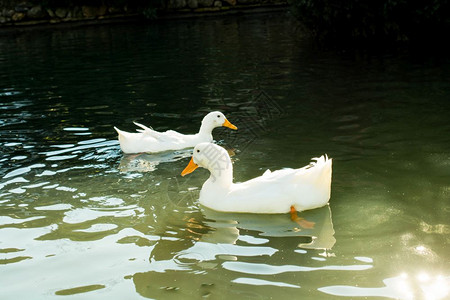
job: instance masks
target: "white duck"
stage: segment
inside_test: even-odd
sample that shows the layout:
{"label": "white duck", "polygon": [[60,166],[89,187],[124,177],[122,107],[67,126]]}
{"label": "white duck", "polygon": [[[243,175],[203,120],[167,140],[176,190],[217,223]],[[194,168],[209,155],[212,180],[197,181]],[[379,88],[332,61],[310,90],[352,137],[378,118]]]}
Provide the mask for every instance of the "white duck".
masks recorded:
{"label": "white duck", "polygon": [[291,212],[291,216],[295,212],[322,207],[328,203],[330,196],[331,188],[332,160],[325,155],[315,159],[309,165],[299,169],[283,169],[272,172],[268,170],[261,176],[242,183],[233,183],[233,172],[232,163],[226,149],[211,143],[201,143],[194,147],[193,156],[188,165],[180,174],[183,176],[192,172],[199,166],[208,169],[211,173],[209,179],[204,183],[200,193],[199,203],[214,210],[228,212],[253,213],[286,213]]}
{"label": "white duck", "polygon": [[134,124],[142,128],[137,130],[140,132],[134,133],[126,132],[114,127],[118,134],[121,149],[125,153],[140,153],[144,152],[151,153],[161,152],[171,150],[177,150],[194,147],[196,145],[203,142],[213,142],[212,132],[214,128],[224,126],[235,130],[238,128],[227,120],[223,113],[216,111],[208,114],[203,118],[199,132],[195,134],[188,135],[182,134],[172,130],[161,132],[156,131],[141,124],[134,122]]}

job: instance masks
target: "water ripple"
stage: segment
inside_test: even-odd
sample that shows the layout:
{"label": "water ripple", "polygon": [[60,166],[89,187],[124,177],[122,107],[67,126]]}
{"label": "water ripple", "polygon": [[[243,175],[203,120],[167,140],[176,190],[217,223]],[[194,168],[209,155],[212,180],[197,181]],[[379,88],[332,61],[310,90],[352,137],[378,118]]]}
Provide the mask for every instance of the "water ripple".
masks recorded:
{"label": "water ripple", "polygon": [[373,267],[372,265],[347,265],[337,266],[329,265],[321,267],[309,267],[293,265],[285,265],[277,266],[265,264],[250,263],[242,262],[224,262],[222,266],[226,269],[231,271],[249,274],[253,274],[272,275],[284,273],[289,272],[306,272],[322,270],[345,271],[360,271],[369,269]]}
{"label": "water ripple", "polygon": [[190,248],[179,253],[178,259],[188,259],[202,261],[215,260],[217,256],[221,256],[225,255],[230,256],[260,256],[264,255],[271,256],[279,250],[269,247],[256,247],[242,246],[227,244],[214,244],[202,242],[197,242]]}
{"label": "water ripple", "polygon": [[6,174],[3,178],[7,179],[8,178],[17,176],[25,174],[29,172],[34,168],[40,168],[45,167],[45,164],[36,164],[26,167],[22,167],[10,172]]}
{"label": "water ripple", "polygon": [[112,210],[97,209],[83,208],[78,208],[65,212],[65,215],[62,221],[69,224],[76,224],[83,223],[89,221],[98,219],[102,217],[114,217],[118,218],[129,217],[137,216],[143,213],[145,211],[143,209],[135,206],[131,206],[127,207],[120,207],[120,209]]}
{"label": "water ripple", "polygon": [[251,278],[240,277],[233,280],[231,282],[256,286],[270,286],[285,287],[296,288],[300,288],[300,286],[299,285],[295,285],[282,282],[277,282],[259,279]]}
{"label": "water ripple", "polygon": [[[52,156],[58,156],[62,154],[70,152],[74,153],[77,151],[94,148],[100,148],[115,145],[113,146],[118,145],[118,141],[108,141],[105,139],[101,139],[97,140],[94,140],[94,142],[90,142],[86,143],[80,142],[79,145],[81,146],[69,147],[64,147],[64,149],[60,150],[48,151],[40,153],[40,154],[44,154],[48,156],[47,160],[50,160]],[[78,155],[74,154],[76,155],[68,155],[67,157],[71,156],[75,157]]]}

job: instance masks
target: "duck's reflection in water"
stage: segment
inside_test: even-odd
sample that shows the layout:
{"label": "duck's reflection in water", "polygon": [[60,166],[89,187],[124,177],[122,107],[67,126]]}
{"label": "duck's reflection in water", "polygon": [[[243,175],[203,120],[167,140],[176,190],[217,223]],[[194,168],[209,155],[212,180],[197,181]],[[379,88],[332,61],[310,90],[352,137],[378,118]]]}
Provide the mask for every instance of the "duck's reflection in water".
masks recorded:
{"label": "duck's reflection in water", "polygon": [[300,213],[301,217],[313,225],[304,227],[297,223],[292,221],[287,214],[262,215],[256,214],[234,214],[217,212],[206,208],[202,210],[206,218],[205,223],[216,230],[204,236],[210,243],[223,243],[223,241],[235,243],[240,237],[240,230],[245,230],[256,231],[260,237],[297,237],[311,241],[297,245],[301,248],[310,249],[331,249],[334,245],[336,241],[334,237],[335,232],[333,226],[330,207],[327,205],[322,208],[306,211]]}
{"label": "duck's reflection in water", "polygon": [[[330,206],[320,208],[298,214],[315,225],[311,228],[301,228],[297,223],[292,221],[288,214],[272,215],[242,214],[221,213],[205,208],[201,209],[203,216],[197,211],[185,220],[187,226],[178,233],[173,232],[174,238],[162,238],[153,247],[150,256],[150,263],[148,272],[137,273],[132,276],[137,292],[145,297],[154,298],[205,297],[211,294],[220,295],[230,295],[237,292],[250,296],[263,296],[252,291],[252,285],[233,284],[234,292],[230,294],[226,287],[236,280],[237,274],[223,267],[224,262],[237,261],[250,263],[256,259],[272,260],[275,255],[285,256],[286,262],[295,264],[298,259],[298,251],[307,252],[299,248],[307,249],[328,250],[332,248],[336,242],[331,215]],[[280,297],[280,289],[264,289],[264,296]],[[291,283],[264,281],[264,285],[272,285],[281,286],[280,284],[297,287]]]}
{"label": "duck's reflection in water", "polygon": [[192,149],[184,149],[177,151],[168,151],[159,153],[155,153],[151,154],[150,153],[128,154],[123,155],[118,168],[122,172],[139,172],[143,173],[147,172],[151,172],[157,169],[157,167],[160,163],[171,162],[177,161],[192,155]]}

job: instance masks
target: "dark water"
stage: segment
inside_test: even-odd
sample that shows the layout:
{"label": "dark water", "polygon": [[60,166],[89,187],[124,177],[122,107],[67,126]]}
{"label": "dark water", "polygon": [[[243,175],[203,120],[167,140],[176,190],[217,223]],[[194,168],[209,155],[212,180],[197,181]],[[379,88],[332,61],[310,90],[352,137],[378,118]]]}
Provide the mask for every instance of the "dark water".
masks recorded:
{"label": "dark water", "polygon": [[[283,14],[273,14],[138,24],[40,30],[0,35],[0,299],[53,299],[65,294],[65,299],[198,299],[203,297],[211,299],[286,299],[290,297],[310,299],[350,298],[441,299],[449,298],[450,184],[450,62],[447,56],[396,51],[322,51],[298,37],[295,23]],[[216,129],[213,136],[233,153],[235,182],[261,175],[267,168],[302,167],[313,157],[326,153],[334,159],[331,205],[299,214],[316,225],[313,229],[301,228],[286,215],[223,214],[208,210],[198,205],[197,196],[208,172],[201,169],[186,177],[178,175],[188,162],[189,150],[157,155],[122,155],[112,126],[133,132],[132,120],[163,130],[170,128],[189,134],[197,130],[202,116],[212,110],[221,110],[240,130]]]}

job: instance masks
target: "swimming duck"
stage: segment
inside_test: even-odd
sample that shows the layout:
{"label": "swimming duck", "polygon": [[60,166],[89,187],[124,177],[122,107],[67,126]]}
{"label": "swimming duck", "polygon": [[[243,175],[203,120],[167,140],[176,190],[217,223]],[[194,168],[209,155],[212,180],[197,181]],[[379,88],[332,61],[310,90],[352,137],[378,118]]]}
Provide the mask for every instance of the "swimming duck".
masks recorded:
{"label": "swimming duck", "polygon": [[314,159],[309,165],[298,169],[283,169],[272,172],[268,169],[262,176],[240,183],[233,183],[233,172],[232,163],[226,149],[211,143],[201,143],[195,146],[192,159],[180,175],[184,176],[192,172],[199,166],[210,170],[210,178],[204,183],[200,193],[199,202],[203,205],[214,210],[226,212],[253,213],[275,214],[280,213],[292,213],[312,209],[324,206],[329,202],[331,188],[332,160],[325,155]]}
{"label": "swimming duck", "polygon": [[212,132],[214,128],[222,126],[235,130],[238,128],[227,120],[223,113],[216,111],[209,113],[203,118],[199,132],[195,134],[187,135],[171,130],[160,132],[154,130],[141,124],[134,122],[134,124],[143,129],[138,129],[136,133],[125,132],[115,127],[113,128],[117,131],[121,149],[125,153],[143,153],[141,152],[152,153],[161,152],[171,150],[177,150],[194,147],[196,145],[202,142],[213,142]]}

